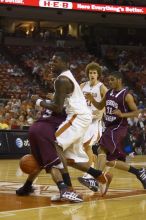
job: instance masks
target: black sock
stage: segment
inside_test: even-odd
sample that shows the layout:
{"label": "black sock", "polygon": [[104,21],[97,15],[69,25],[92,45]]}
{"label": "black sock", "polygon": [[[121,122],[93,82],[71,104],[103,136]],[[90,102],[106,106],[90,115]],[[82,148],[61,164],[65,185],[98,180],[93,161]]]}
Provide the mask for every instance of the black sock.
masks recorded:
{"label": "black sock", "polygon": [[27,179],[24,185],[25,188],[28,188],[32,186],[32,181],[28,180]]}
{"label": "black sock", "polygon": [[138,175],[139,171],[140,170],[133,167],[131,165],[128,171],[129,172],[133,174]]}
{"label": "black sock", "polygon": [[60,191],[66,189],[67,189],[67,185],[62,181],[60,181],[56,183]]}
{"label": "black sock", "polygon": [[67,186],[72,187],[71,179],[69,173],[64,173],[62,174],[63,180],[64,182]]}
{"label": "black sock", "polygon": [[95,168],[90,167],[87,172],[89,174],[95,178],[96,178],[102,174],[102,171],[94,169]]}

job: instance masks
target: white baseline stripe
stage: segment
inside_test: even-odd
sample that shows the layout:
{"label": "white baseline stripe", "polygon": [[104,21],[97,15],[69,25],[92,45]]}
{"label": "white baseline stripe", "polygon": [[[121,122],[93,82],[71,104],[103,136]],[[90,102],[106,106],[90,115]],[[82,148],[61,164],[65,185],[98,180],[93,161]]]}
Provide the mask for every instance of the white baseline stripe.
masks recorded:
{"label": "white baseline stripe", "polygon": [[[16,210],[8,211],[0,212],[0,216],[3,212],[4,214],[6,213],[10,213],[14,214],[12,213],[16,214],[14,213],[17,212],[29,211],[37,209],[38,211],[38,209],[42,209],[55,208],[59,206],[63,207],[70,206],[68,207],[75,205],[80,204],[78,203],[74,203],[72,204],[55,205],[47,206],[32,208],[24,209]],[[119,200],[124,199],[132,197],[144,196],[145,195],[146,197],[146,194],[138,194],[140,195],[135,195],[123,196],[115,198],[104,199],[106,200],[104,201]],[[97,200],[98,203],[101,202],[103,202],[102,198],[101,200]],[[92,201],[88,201],[86,202],[82,202],[85,204],[90,202]],[[95,201],[96,201],[96,200],[92,200]]]}
{"label": "white baseline stripe", "polygon": [[6,213],[8,212],[2,213],[4,212],[0,212],[0,218],[3,218],[11,216],[15,216],[17,214],[11,213]]}

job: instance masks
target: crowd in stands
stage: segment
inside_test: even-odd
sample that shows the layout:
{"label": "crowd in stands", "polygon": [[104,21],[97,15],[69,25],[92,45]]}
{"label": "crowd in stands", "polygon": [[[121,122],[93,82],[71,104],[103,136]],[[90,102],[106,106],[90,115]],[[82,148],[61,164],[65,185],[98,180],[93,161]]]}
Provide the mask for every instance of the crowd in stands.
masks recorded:
{"label": "crowd in stands", "polygon": [[[52,55],[58,48],[52,48],[24,46],[7,46],[7,51],[11,57],[15,57],[18,63],[12,64],[0,53],[0,97],[2,101],[0,104],[0,129],[22,129],[27,126],[30,126],[41,114],[42,109],[34,106],[30,100],[30,96],[33,94],[39,94],[42,98],[46,97],[47,92],[53,92],[53,82],[55,78],[50,67],[50,59]],[[126,50],[109,47],[102,49],[102,56],[98,58],[90,54],[83,48],[59,48],[67,53],[68,53],[70,60],[70,67],[76,78],[79,83],[86,81],[87,77],[85,73],[85,67],[89,62],[94,61],[98,62],[101,66],[103,74],[101,80],[108,86],[107,80],[108,74],[113,68],[122,72],[128,83],[129,88],[134,94],[139,108],[144,108],[146,96],[146,53],[142,50],[136,52],[126,49]],[[141,154],[146,153],[145,139],[146,129],[146,122],[135,119],[129,119],[129,139],[132,149],[137,154]]]}
{"label": "crowd in stands", "polygon": [[15,97],[14,99],[13,95],[11,98],[4,102],[0,104],[0,129],[22,129],[26,127],[31,125],[36,119],[40,117],[42,109],[40,108],[36,108],[29,99],[22,100],[19,98]]}

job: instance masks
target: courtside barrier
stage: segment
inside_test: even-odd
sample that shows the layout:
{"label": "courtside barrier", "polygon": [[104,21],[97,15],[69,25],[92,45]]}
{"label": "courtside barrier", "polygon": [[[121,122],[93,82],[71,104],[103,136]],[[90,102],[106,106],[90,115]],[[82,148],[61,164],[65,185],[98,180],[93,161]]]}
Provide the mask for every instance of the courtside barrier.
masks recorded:
{"label": "courtside barrier", "polygon": [[30,153],[30,144],[28,140],[28,131],[20,130],[0,130],[0,158],[19,158],[24,155]]}

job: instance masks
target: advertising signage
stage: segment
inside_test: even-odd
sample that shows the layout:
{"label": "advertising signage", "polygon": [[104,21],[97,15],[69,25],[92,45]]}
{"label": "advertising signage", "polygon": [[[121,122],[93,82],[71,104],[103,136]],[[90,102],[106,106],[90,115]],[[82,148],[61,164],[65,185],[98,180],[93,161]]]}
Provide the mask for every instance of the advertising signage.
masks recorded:
{"label": "advertising signage", "polygon": [[70,10],[83,11],[109,13],[113,13],[130,14],[134,14],[145,15],[146,13],[146,7],[134,6],[113,5],[102,4],[86,3],[79,2],[81,3],[76,2],[60,1],[39,0],[0,0],[0,5],[7,5],[24,6],[41,7],[46,8],[63,9]]}

